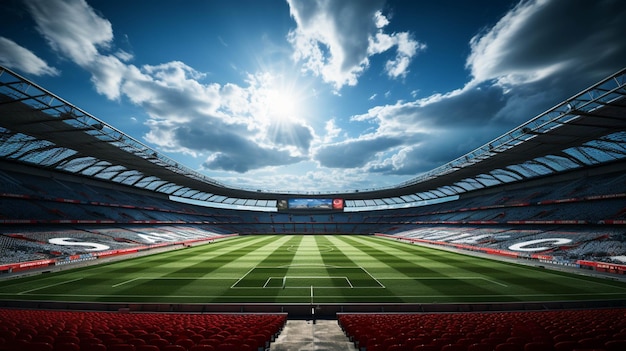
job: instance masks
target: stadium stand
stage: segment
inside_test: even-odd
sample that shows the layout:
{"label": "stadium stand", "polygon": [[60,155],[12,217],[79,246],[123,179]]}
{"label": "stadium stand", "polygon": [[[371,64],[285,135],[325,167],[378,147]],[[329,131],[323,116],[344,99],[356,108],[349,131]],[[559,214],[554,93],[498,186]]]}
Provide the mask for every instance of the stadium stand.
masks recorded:
{"label": "stadium stand", "polygon": [[[69,237],[106,246],[110,250],[137,250],[152,246],[221,238],[236,234],[345,234],[378,233],[394,239],[450,246],[462,249],[551,262],[564,265],[580,266],[582,262],[604,262],[616,265],[604,270],[624,274],[621,266],[626,258],[623,223],[626,194],[614,190],[624,188],[626,177],[621,173],[610,173],[531,187],[527,185],[522,189],[506,187],[496,192],[480,193],[456,201],[414,208],[393,210],[310,214],[244,211],[224,209],[209,209],[142,194],[64,180],[5,170],[0,175],[5,181],[0,184],[0,203],[4,209],[0,215],[0,246],[7,254],[0,257],[0,272],[17,271],[15,264],[52,259],[59,264],[84,260],[92,256],[85,247],[50,244],[50,240]],[[523,243],[547,243],[551,245],[536,245]]]}
{"label": "stadium stand", "polygon": [[601,309],[558,311],[540,311],[477,313],[399,314],[338,314],[338,321],[345,333],[361,351],[394,351],[398,350],[419,351],[450,351],[454,350],[467,351],[492,350],[501,351],[507,350],[524,351],[604,350],[606,351],[623,350],[626,345],[626,309]]}
{"label": "stadium stand", "polygon": [[626,177],[621,173],[610,173],[578,178],[573,182],[563,181],[517,189],[511,186],[484,194],[479,193],[455,201],[415,208],[375,211],[306,214],[213,209],[175,202],[145,194],[64,180],[5,170],[0,175],[7,182],[0,183],[0,203],[4,209],[0,215],[0,245],[7,254],[0,257],[0,271],[16,270],[6,265],[49,259],[65,264],[71,256],[76,260],[84,260],[84,255],[91,255],[85,246],[52,245],[50,240],[69,237],[106,246],[110,250],[142,249],[146,247],[202,240],[213,240],[235,234],[363,234],[383,234],[394,239],[450,246],[462,249],[552,262],[564,265],[579,266],[582,261],[616,264],[605,271],[623,273],[620,266],[626,259],[626,246],[624,242],[625,194],[614,190],[624,188]]}
{"label": "stadium stand", "polygon": [[[0,309],[0,318],[3,322],[0,328],[0,351],[57,351],[90,350],[122,351],[155,350],[161,351],[172,350],[194,351],[199,350],[229,350],[254,351],[265,350],[281,331],[287,319],[286,314],[139,314],[96,312],[15,310]],[[201,345],[211,345],[210,349]],[[156,347],[144,347],[151,344]]]}

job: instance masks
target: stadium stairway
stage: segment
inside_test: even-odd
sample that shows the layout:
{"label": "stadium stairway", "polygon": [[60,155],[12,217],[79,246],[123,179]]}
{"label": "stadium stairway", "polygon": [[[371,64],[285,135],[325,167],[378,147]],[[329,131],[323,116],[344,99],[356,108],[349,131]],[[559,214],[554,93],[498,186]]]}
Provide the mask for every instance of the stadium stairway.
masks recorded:
{"label": "stadium stairway", "polygon": [[355,346],[349,340],[341,329],[337,320],[316,320],[315,323],[311,320],[287,320],[287,321],[281,333],[270,346],[270,351],[356,351]]}

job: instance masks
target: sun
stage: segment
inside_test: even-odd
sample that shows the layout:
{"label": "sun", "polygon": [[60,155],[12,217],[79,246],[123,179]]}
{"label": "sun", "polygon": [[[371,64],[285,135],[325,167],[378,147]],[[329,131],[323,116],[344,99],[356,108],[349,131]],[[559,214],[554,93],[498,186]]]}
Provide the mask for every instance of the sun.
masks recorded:
{"label": "sun", "polygon": [[302,118],[299,103],[302,103],[302,99],[292,92],[281,89],[271,89],[266,92],[265,102],[269,119],[276,122],[283,122],[299,120]]}
{"label": "sun", "polygon": [[280,74],[266,72],[255,75],[253,94],[251,98],[251,102],[258,118],[266,123],[275,124],[301,123],[309,119],[311,112],[308,107],[312,94],[313,89],[305,85],[302,85],[297,76],[291,75],[284,73]]}

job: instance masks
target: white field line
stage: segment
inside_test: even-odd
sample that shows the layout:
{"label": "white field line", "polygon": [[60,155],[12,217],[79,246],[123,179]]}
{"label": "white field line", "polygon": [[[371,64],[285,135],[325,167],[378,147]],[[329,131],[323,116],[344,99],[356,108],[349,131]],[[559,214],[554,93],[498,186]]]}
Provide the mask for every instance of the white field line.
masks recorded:
{"label": "white field line", "polygon": [[122,282],[111,286],[113,287],[114,288],[115,288],[122,285],[138,280],[143,278],[137,277],[129,280],[127,280]]}
{"label": "white field line", "polygon": [[[133,295],[91,294],[57,294],[35,293],[28,296],[46,296],[69,297],[101,297],[105,296],[114,297],[127,297],[152,298],[156,295]],[[617,293],[587,293],[583,294],[579,293],[539,294],[519,294],[505,295],[508,297],[531,297],[554,296],[594,296],[603,295],[607,296],[616,295],[623,295],[624,293],[615,292]],[[259,296],[255,295],[237,296],[213,295],[168,295],[167,298],[216,298],[239,299],[262,298],[266,298],[269,296]],[[442,295],[395,295],[391,297],[410,298],[441,298]],[[446,295],[445,298],[452,297],[502,297],[502,295],[494,294],[486,294],[484,295]],[[339,295],[334,296],[321,296],[321,298],[350,298],[349,296]],[[368,296],[360,295],[356,298],[376,298],[380,299],[381,295],[372,295]],[[301,298],[304,296],[300,295],[286,295],[280,297],[282,298]],[[4,295],[13,296],[17,294],[13,293],[0,293],[0,295]],[[307,285],[306,289],[310,289]],[[315,288],[321,289],[319,286]]]}
{"label": "white field line", "polygon": [[139,280],[231,280],[234,278],[207,277],[138,277],[110,286],[114,288],[129,283]]}
{"label": "white field line", "polygon": [[[261,288],[268,288],[267,286],[272,279],[280,279],[282,282],[281,289],[303,288],[307,288],[310,286],[303,286],[287,287],[286,285],[288,277],[290,279],[339,279],[344,278],[350,288],[353,289],[354,287],[348,277],[344,276],[281,276],[283,277],[269,276]],[[316,286],[315,286],[316,288],[325,289],[340,289],[345,287]],[[234,288],[230,287],[233,289],[257,289],[257,287],[238,287]]]}
{"label": "white field line", "polygon": [[233,284],[232,284],[230,288],[235,288],[235,286],[249,274],[255,269],[258,267],[256,266],[254,266],[241,277]]}
{"label": "white field line", "polygon": [[386,288],[380,281],[371,274],[364,268],[360,266],[357,267],[359,268],[367,274],[383,288]]}
{"label": "white field line", "polygon": [[508,287],[508,285],[492,280],[482,277],[394,277],[396,278],[390,277],[392,278],[378,278],[381,280],[482,280],[487,281],[491,283],[505,287]]}
{"label": "white field line", "polygon": [[23,291],[18,293],[18,295],[26,294],[31,292],[34,291],[44,289],[51,287],[60,285],[73,282],[84,279],[81,277],[82,278],[78,278],[70,280],[64,281],[57,283],[44,286],[35,288],[28,290]]}
{"label": "white field line", "polygon": [[485,278],[481,278],[483,279],[494,284],[499,285],[504,287],[508,287],[508,285],[489,279]]}

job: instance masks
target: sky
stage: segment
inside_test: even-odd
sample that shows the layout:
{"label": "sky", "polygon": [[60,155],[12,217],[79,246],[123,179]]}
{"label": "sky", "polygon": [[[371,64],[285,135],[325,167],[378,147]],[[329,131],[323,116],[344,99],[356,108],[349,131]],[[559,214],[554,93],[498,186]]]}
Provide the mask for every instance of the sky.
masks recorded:
{"label": "sky", "polygon": [[626,66],[626,2],[619,0],[433,0],[233,0],[229,1],[101,0],[2,0],[0,15],[0,64],[12,70],[143,143],[186,166],[229,186],[269,191],[322,192],[365,190],[397,185],[474,150]]}

